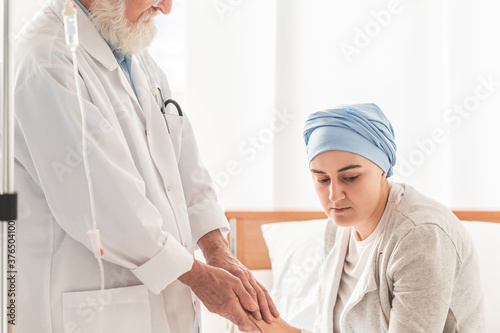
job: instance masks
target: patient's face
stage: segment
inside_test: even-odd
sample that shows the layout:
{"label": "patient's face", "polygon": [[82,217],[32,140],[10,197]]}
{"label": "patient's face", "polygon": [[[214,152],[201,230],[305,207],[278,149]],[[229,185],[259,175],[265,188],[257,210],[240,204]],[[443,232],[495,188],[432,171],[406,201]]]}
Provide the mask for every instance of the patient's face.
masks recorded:
{"label": "patient's face", "polygon": [[373,232],[384,211],[390,187],[384,173],[376,164],[361,156],[353,153],[341,151],[328,151],[316,156],[310,163],[310,168],[315,188],[323,209],[329,217],[335,224],[345,227],[354,226],[360,239],[365,239]]}

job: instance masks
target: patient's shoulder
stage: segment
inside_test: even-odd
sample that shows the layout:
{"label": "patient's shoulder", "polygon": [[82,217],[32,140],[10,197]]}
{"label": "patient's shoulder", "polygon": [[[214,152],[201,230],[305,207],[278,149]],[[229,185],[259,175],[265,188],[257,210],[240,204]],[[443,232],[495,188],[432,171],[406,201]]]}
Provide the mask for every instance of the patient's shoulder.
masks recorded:
{"label": "patient's shoulder", "polygon": [[449,208],[435,200],[419,192],[411,186],[406,184],[401,184],[404,188],[404,194],[398,204],[395,206],[394,211],[393,219],[409,222],[414,225],[427,224],[435,224],[447,230],[449,226],[454,227],[459,221],[458,219]]}
{"label": "patient's shoulder", "polygon": [[[437,237],[444,237],[450,240],[459,253],[469,253],[471,246],[471,240],[464,227],[460,221],[449,208],[433,199],[421,194],[412,187],[404,184],[405,188],[404,196],[394,209],[392,217],[391,225],[388,229],[388,233],[387,237],[391,238],[396,244],[398,240],[413,232],[415,238],[420,236],[422,242],[428,241],[432,242],[431,234]],[[390,241],[386,238],[389,243]]]}

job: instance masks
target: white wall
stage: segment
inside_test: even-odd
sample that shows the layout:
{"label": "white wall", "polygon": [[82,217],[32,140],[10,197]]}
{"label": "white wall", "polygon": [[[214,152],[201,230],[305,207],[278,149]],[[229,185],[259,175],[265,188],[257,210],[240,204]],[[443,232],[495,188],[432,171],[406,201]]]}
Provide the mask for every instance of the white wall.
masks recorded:
{"label": "white wall", "polygon": [[213,175],[215,183],[219,191],[221,202],[225,207],[238,208],[272,208],[273,188],[273,139],[270,128],[273,121],[275,80],[274,71],[275,61],[275,6],[272,1],[264,0],[242,1],[232,1],[234,6],[215,8],[215,1],[193,0],[186,2],[186,50],[187,76],[186,83],[187,109],[191,117],[202,155]]}
{"label": "white wall", "polygon": [[[449,12],[454,29],[449,31],[450,49],[450,80],[453,84],[449,94],[453,105],[461,105],[464,113],[454,112],[454,122],[449,124],[453,128],[450,140],[452,147],[452,163],[455,167],[450,170],[450,176],[454,181],[450,183],[450,201],[455,207],[494,209],[498,209],[500,205],[500,141],[500,115],[499,111],[500,101],[500,49],[497,33],[500,28],[500,2],[492,0],[485,0],[476,2],[458,1]],[[485,78],[491,78],[494,84],[484,84]]]}
{"label": "white wall", "polygon": [[[190,9],[186,10],[188,35],[187,61],[188,71],[187,86],[188,102],[196,122],[203,124],[196,129],[207,164],[214,172],[220,170],[227,161],[237,155],[234,148],[244,137],[239,133],[258,133],[264,126],[263,119],[283,110],[292,118],[284,129],[275,133],[274,146],[260,154],[255,164],[248,164],[249,172],[241,173],[219,194],[224,208],[319,208],[309,178],[302,136],[303,121],[309,113],[341,104],[364,102],[375,102],[385,111],[395,128],[398,147],[398,162],[394,180],[410,183],[423,192],[454,208],[498,209],[500,205],[500,176],[496,171],[500,162],[498,150],[500,139],[495,130],[500,122],[498,111],[500,90],[494,83],[489,92],[482,82],[490,76],[494,82],[500,81],[498,61],[500,55],[496,33],[500,29],[499,4],[493,0],[469,1],[450,1],[376,0],[369,3],[311,0],[306,3],[281,0],[263,1],[193,1]],[[453,105],[467,102],[472,103],[476,89],[488,94],[465,119],[459,121]],[[239,3],[225,13],[224,21],[215,15],[212,5],[216,3]],[[265,92],[265,103],[249,106],[250,87]],[[223,97],[219,106],[210,103],[210,96]],[[271,6],[276,12],[274,17],[269,14]],[[274,69],[271,56],[275,52]],[[248,31],[257,30],[249,36]]]}

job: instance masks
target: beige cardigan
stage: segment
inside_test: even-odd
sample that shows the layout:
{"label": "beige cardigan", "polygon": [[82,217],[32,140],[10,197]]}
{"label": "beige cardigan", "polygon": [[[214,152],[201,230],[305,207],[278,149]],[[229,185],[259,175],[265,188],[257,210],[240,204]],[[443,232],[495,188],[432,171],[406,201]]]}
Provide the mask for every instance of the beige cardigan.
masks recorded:
{"label": "beige cardigan", "polygon": [[[388,221],[378,246],[345,308],[340,325],[342,333],[354,332],[358,333],[399,332],[464,332],[479,333],[484,332],[484,307],[476,254],[471,239],[459,221],[449,209],[433,200],[424,196],[408,185],[394,183],[384,215]],[[337,227],[329,221],[326,233],[325,246],[328,254],[320,272],[320,287],[315,332],[320,333],[333,333],[333,313],[348,242],[350,228]],[[397,186],[403,188],[403,192],[399,197],[394,193]]]}

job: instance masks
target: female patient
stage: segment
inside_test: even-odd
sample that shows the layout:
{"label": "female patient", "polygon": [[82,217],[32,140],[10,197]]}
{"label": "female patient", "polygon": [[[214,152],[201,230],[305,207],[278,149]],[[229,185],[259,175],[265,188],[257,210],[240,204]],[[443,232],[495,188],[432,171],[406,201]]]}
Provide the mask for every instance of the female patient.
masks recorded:
{"label": "female patient", "polygon": [[[449,209],[418,192],[410,186],[389,181],[395,161],[396,148],[392,126],[379,108],[373,104],[359,104],[313,113],[306,121],[304,135],[313,182],[323,209],[329,217],[325,245],[328,254],[320,272],[320,287],[315,333],[348,332],[370,333],[381,332],[484,332],[484,308],[476,255],[471,241],[461,224]],[[271,325],[254,319],[263,332],[302,332],[280,319],[275,319]]]}

